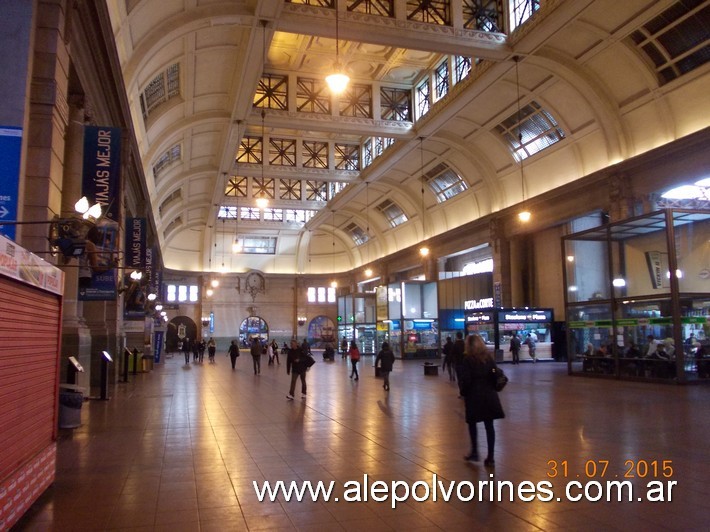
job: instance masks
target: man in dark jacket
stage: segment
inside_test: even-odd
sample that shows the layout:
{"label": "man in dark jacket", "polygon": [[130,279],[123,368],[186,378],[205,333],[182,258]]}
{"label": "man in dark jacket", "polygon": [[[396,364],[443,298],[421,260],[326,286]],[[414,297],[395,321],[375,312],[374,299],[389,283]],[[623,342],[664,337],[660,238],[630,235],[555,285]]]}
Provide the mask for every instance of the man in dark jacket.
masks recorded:
{"label": "man in dark jacket", "polygon": [[383,389],[388,392],[390,388],[389,375],[392,369],[395,358],[393,353],[390,348],[389,343],[385,341],[382,345],[381,351],[378,354],[375,361],[375,368],[379,363],[381,373],[384,379]]}
{"label": "man in dark jacket", "polygon": [[258,337],[254,337],[250,348],[250,352],[253,359],[254,375],[260,374],[260,363],[263,347],[262,349],[261,343]]}
{"label": "man in dark jacket", "polygon": [[512,360],[513,364],[519,364],[519,355],[521,347],[521,343],[520,339],[515,331],[511,337],[510,344],[510,351],[512,354]]}
{"label": "man in dark jacket", "polygon": [[302,397],[305,398],[307,391],[306,377],[307,365],[306,354],[295,339],[291,341],[291,346],[288,351],[286,367],[287,374],[291,375],[291,384],[287,397],[290,401],[294,399],[295,386],[299,376],[301,380],[301,389]]}

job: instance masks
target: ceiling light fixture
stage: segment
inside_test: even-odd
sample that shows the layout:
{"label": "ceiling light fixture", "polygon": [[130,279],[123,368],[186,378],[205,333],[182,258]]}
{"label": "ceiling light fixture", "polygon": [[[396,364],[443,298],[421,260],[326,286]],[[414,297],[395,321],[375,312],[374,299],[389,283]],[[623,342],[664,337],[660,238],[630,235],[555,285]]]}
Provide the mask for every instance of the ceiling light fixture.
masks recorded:
{"label": "ceiling light fixture", "polygon": [[[366,181],[366,230],[367,240],[364,242],[367,246],[367,263],[369,263],[369,257],[370,237],[369,230],[370,232],[369,223],[369,182]],[[371,277],[373,273],[372,269],[368,266],[365,270],[365,275],[368,279]]]}
{"label": "ceiling light fixture", "polygon": [[[263,106],[261,110],[261,122],[262,144],[261,178],[261,189],[259,196],[256,200],[257,207],[262,210],[268,206],[268,199],[264,197],[265,191],[265,181],[264,172],[267,159],[267,144],[265,136],[265,109],[268,104],[268,98],[264,98],[263,102]],[[263,30],[262,59],[263,67],[262,78],[266,78],[266,31],[267,21],[263,19],[261,22]],[[267,87],[266,82],[263,86]]]}
{"label": "ceiling light fixture", "polygon": [[426,239],[426,215],[424,197],[424,187],[425,183],[424,172],[423,137],[420,137],[420,162],[421,184],[421,205],[422,227],[422,245],[419,250],[421,257],[425,257],[429,255],[429,249],[424,242]]}
{"label": "ceiling light fixture", "polygon": [[334,0],[335,16],[336,42],[336,59],[334,67],[334,72],[326,77],[325,79],[331,91],[335,94],[339,94],[343,92],[347,86],[350,80],[348,76],[344,72],[339,56],[339,25],[338,0]]}
{"label": "ceiling light fixture", "polygon": [[524,160],[523,151],[521,114],[520,93],[519,70],[519,65],[520,57],[514,55],[516,79],[517,99],[518,131],[520,167],[522,200],[521,207],[522,210],[518,213],[518,219],[522,222],[527,223],[531,218],[531,212],[525,208],[525,190],[524,167]]}
{"label": "ceiling light fixture", "polygon": [[[241,253],[243,249],[239,236],[239,220],[240,216],[239,199],[239,167],[238,165],[239,161],[238,148],[237,151],[237,157],[235,160],[234,193],[236,201],[235,216],[235,237],[232,246],[232,253]],[[237,147],[241,142],[241,135],[240,130],[241,120],[237,120]],[[225,196],[227,191],[225,182]]]}

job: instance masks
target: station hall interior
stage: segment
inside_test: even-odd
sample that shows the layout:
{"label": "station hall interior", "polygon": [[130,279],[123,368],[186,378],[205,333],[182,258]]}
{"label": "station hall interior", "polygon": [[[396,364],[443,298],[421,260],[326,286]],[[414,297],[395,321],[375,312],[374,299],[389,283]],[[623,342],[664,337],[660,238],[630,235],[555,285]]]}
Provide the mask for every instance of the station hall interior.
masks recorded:
{"label": "station hall interior", "polygon": [[[174,488],[190,500],[184,530],[209,529],[221,507],[238,529],[307,529],[316,522],[348,529],[557,528],[580,524],[566,504],[554,519],[535,504],[520,512],[498,504],[474,510],[457,506],[459,521],[448,523],[443,506],[365,517],[320,503],[305,512],[280,505],[279,517],[264,519],[264,506],[246,504],[245,477],[343,478],[344,470],[418,479],[431,472],[462,480],[485,472],[460,463],[466,436],[460,399],[439,371],[442,343],[457,333],[481,335],[496,362],[514,377],[504,404],[510,415],[499,423],[501,463],[496,474],[519,480],[544,475],[546,461],[570,452],[579,460],[606,460],[591,445],[627,460],[679,460],[681,502],[667,507],[689,529],[698,528],[699,488],[708,471],[692,464],[709,426],[682,402],[705,399],[710,378],[710,82],[710,0],[110,0],[5,0],[0,7],[3,78],[0,82],[0,299],[5,306],[0,329],[12,342],[0,349],[0,441],[8,451],[0,460],[0,524],[12,526],[31,508],[20,529],[71,529],[71,515],[82,515],[87,529],[177,526],[182,511],[165,503]],[[260,382],[229,373],[225,353],[234,339],[248,359],[248,343],[255,337],[278,346],[306,339],[319,360],[311,375],[317,395],[306,403],[285,405],[285,370],[268,367]],[[392,345],[404,386],[399,397],[383,398],[370,366],[385,341]],[[615,411],[612,401],[625,403],[627,395],[643,402],[650,394],[665,420],[655,435],[641,411]],[[183,347],[213,338],[216,344],[216,366],[180,365]],[[351,390],[341,342],[358,344],[368,381]],[[614,509],[661,527],[663,513],[644,504]],[[178,450],[181,440],[222,453],[220,468],[193,452]],[[611,411],[629,429],[606,428],[587,440],[588,418],[602,424]],[[533,453],[538,463],[525,465],[523,436],[546,439]],[[90,491],[113,501],[91,521]],[[220,479],[220,506],[204,500],[213,476]],[[517,366],[509,349],[514,334],[526,342]],[[287,455],[291,446],[306,455],[303,470]],[[246,449],[249,457],[231,462],[224,453]],[[147,516],[135,523],[122,517],[127,508]],[[110,440],[141,443],[128,453]],[[149,468],[150,453],[162,457],[162,468]],[[334,451],[321,466],[317,446]],[[618,527],[607,515],[594,529]],[[334,361],[320,361],[324,349],[335,349]],[[81,393],[82,408],[66,404]],[[333,73],[345,88],[329,85]],[[348,439],[368,448],[362,455]]]}

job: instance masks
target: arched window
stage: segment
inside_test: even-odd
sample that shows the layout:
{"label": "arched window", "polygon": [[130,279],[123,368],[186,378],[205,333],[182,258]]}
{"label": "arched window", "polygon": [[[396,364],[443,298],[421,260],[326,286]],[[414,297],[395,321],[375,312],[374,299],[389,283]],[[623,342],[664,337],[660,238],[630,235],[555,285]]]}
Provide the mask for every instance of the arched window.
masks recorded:
{"label": "arched window", "polygon": [[269,338],[269,328],[267,323],[261,317],[255,316],[249,316],[241,322],[239,329],[239,341],[241,346],[248,346],[252,338],[257,337],[262,341],[266,342]]}

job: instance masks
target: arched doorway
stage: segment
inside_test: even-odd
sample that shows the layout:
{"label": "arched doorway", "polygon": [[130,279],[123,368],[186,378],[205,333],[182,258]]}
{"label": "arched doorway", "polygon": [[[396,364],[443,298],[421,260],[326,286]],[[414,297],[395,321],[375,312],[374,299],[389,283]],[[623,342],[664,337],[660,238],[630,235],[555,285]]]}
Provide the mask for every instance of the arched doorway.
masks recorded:
{"label": "arched doorway", "polygon": [[335,333],[336,329],[332,320],[326,316],[320,315],[312,319],[308,327],[307,340],[312,347],[323,348],[328,344],[335,347],[336,338]]}
{"label": "arched doorway", "polygon": [[269,339],[269,327],[265,320],[258,316],[249,316],[241,322],[239,329],[239,342],[240,346],[245,347],[249,346],[252,338],[258,337],[263,344]]}
{"label": "arched doorway", "polygon": [[190,318],[186,316],[177,316],[168,322],[166,337],[166,352],[173,352],[178,351],[178,344],[181,343],[184,338],[189,338],[194,341],[198,334],[198,328],[195,322]]}

